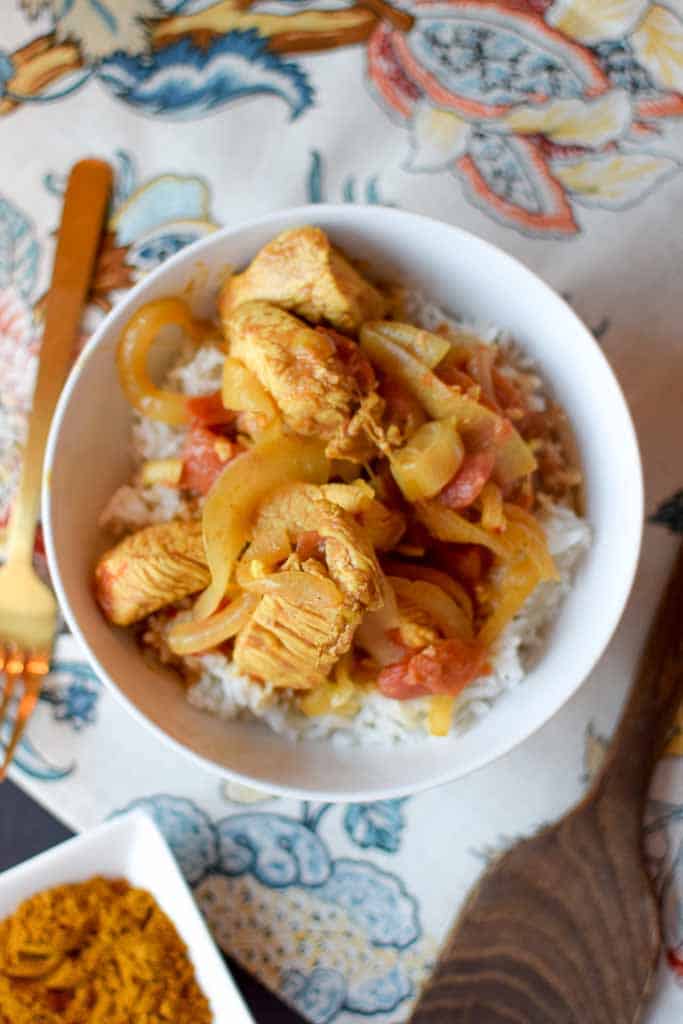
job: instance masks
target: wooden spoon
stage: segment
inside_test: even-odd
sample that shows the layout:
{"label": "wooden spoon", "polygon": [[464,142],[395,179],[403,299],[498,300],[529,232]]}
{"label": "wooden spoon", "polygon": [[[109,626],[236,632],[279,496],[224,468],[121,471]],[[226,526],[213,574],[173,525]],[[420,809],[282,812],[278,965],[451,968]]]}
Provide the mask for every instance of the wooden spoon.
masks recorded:
{"label": "wooden spoon", "polygon": [[637,1024],[651,991],[660,949],[660,933],[656,900],[644,864],[641,827],[650,778],[683,694],[683,546],[648,638],[631,695],[602,772],[580,804],[556,824],[516,845],[490,866],[466,902],[411,1019],[411,1024]]}

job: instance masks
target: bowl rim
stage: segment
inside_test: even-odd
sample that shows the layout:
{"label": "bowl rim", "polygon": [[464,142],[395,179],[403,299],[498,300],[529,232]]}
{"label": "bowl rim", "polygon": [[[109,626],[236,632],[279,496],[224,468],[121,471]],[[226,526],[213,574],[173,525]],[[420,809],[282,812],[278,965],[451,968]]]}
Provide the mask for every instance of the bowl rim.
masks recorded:
{"label": "bowl rim", "polygon": [[[593,334],[561,294],[521,260],[493,243],[456,225],[425,215],[391,207],[357,204],[318,203],[278,209],[254,218],[246,218],[219,229],[181,249],[126,292],[101,321],[76,359],[61,393],[51,422],[43,466],[41,505],[46,553],[50,574],[62,613],[72,633],[81,645],[93,670],[132,716],[169,746],[216,775],[271,795],[299,799],[315,799],[335,803],[389,799],[412,795],[461,779],[496,762],[524,743],[557,715],[585,682],[606,650],[615,633],[632,590],[642,548],[645,502],[642,460],[636,432],[629,406],[616,374]],[[63,419],[86,362],[108,335],[111,321],[127,307],[133,307],[139,297],[177,266],[199,261],[206,249],[245,231],[266,227],[282,218],[306,224],[327,216],[339,218],[341,226],[353,226],[355,217],[373,220],[393,219],[416,222],[422,230],[431,226],[447,229],[467,244],[474,244],[496,256],[496,260],[532,276],[537,288],[561,308],[564,315],[580,333],[614,386],[614,398],[620,406],[626,432],[621,439],[623,446],[629,448],[632,471],[634,521],[638,523],[628,571],[622,575],[623,589],[618,601],[611,605],[611,613],[601,621],[606,627],[583,671],[552,711],[544,718],[520,726],[513,736],[505,737],[492,753],[483,752],[465,767],[435,771],[432,778],[411,783],[331,792],[314,786],[306,789],[276,781],[266,782],[214,761],[177,740],[151,719],[124,693],[94,653],[70,605],[61,578],[54,536],[50,478]]]}

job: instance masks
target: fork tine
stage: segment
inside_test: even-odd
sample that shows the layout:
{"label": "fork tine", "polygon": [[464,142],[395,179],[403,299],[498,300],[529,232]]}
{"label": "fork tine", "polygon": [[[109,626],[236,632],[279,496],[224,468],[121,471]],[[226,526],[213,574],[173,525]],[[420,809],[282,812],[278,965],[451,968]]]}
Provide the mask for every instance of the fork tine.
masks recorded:
{"label": "fork tine", "polygon": [[14,664],[21,664],[24,684],[24,688],[17,711],[12,736],[6,749],[3,763],[0,769],[0,782],[2,782],[13,759],[15,752],[38,701],[43,679],[48,669],[48,659],[43,657],[32,657],[27,659],[22,654],[21,659],[17,658]]}
{"label": "fork tine", "polygon": [[8,708],[16,687],[16,683],[23,671],[24,667],[24,657],[10,648],[3,648],[0,651],[0,672],[3,668],[5,672],[5,684],[3,690],[2,699],[0,702],[0,728],[4,722]]}

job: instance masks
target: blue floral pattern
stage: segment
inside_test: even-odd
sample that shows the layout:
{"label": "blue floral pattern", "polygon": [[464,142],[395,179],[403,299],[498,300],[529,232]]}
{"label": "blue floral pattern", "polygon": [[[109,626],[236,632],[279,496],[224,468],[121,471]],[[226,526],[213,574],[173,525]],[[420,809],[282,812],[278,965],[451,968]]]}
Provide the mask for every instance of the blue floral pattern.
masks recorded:
{"label": "blue floral pattern", "polygon": [[55,720],[68,723],[77,731],[95,723],[101,684],[90,668],[82,662],[72,661],[62,661],[53,664],[47,682],[40,695],[40,700],[52,706]]}
{"label": "blue floral pattern", "polygon": [[230,817],[217,826],[219,841],[219,863],[222,870],[231,876],[250,872],[264,885],[280,887],[296,884],[306,885],[318,885],[330,878],[331,866],[327,851],[315,832],[305,825],[280,815],[253,812]]}
{"label": "blue floral pattern", "polygon": [[[264,810],[233,813],[215,822],[193,801],[162,794],[134,801],[117,813],[141,807],[152,817],[166,837],[209,920],[225,923],[225,914],[238,914],[240,928],[248,932],[243,956],[248,967],[256,949],[265,946],[280,993],[316,1024],[328,1024],[342,1009],[369,1016],[393,1010],[415,994],[417,985],[431,961],[431,952],[419,951],[424,942],[417,903],[398,876],[368,861],[334,857],[318,829],[324,815],[353,810],[326,805],[313,809],[306,803],[300,805],[300,818]],[[382,801],[373,812],[373,804],[359,805],[348,837],[359,846],[368,846],[369,827],[384,829],[386,835],[397,826],[395,817],[402,801]],[[357,966],[345,970],[320,963],[327,936],[345,929],[349,937],[349,957]],[[300,937],[289,952],[272,942],[276,927],[278,936],[289,934]],[[234,953],[235,930],[230,928],[231,948]],[[269,897],[280,893],[275,906]]]}
{"label": "blue floral pattern", "polygon": [[[13,762],[13,767],[18,769],[29,778],[45,782],[57,782],[68,777],[75,771],[76,766],[74,761],[61,765],[53,762],[45,755],[41,751],[27,735],[21,741]],[[0,729],[0,749],[3,749],[9,740],[13,726],[13,720],[8,719]]]}
{"label": "blue floral pattern", "polygon": [[404,823],[402,809],[405,799],[394,799],[369,803],[351,804],[347,807],[344,817],[344,827],[355,843],[363,848],[376,848],[392,854],[399,849]]}
{"label": "blue floral pattern", "polygon": [[180,867],[188,882],[193,885],[197,884],[206,873],[216,865],[218,858],[218,839],[215,827],[208,815],[192,801],[172,796],[161,795],[138,799],[122,810],[142,809],[149,815],[165,836]]}
{"label": "blue floral pattern", "polygon": [[267,42],[254,30],[230,32],[218,38],[203,50],[186,38],[145,56],[115,53],[97,68],[96,76],[120,99],[148,113],[176,118],[200,117],[228,102],[259,94],[277,96],[288,104],[293,119],[299,116],[312,104],[313,91],[304,72],[294,63],[286,61],[268,50]]}
{"label": "blue floral pattern", "polygon": [[585,85],[577,66],[570,63],[561,52],[554,52],[516,26],[491,24],[463,12],[459,21],[427,17],[421,21],[411,47],[425,67],[437,74],[444,86],[462,96],[477,99],[491,105],[510,104],[527,101],[530,95],[561,97],[576,97],[582,95]]}
{"label": "blue floral pattern", "polygon": [[316,967],[308,975],[296,970],[286,971],[283,976],[282,985],[282,996],[294,1005],[314,1024],[326,1024],[334,1018],[344,1004],[347,989],[345,980],[341,972],[328,968]]}

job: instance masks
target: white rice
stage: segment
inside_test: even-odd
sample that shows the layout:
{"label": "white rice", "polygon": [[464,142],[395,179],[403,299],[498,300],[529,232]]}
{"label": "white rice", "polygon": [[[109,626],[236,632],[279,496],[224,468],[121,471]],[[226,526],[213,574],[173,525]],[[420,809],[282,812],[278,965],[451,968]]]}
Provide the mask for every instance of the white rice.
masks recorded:
{"label": "white rice", "polygon": [[[294,706],[291,692],[255,682],[240,673],[222,653],[210,653],[183,658],[188,673],[196,680],[187,693],[190,703],[226,719],[249,717],[262,719],[270,728],[293,739],[333,736],[336,743],[387,744],[425,738],[429,699],[393,700],[376,691],[367,694],[358,713],[352,718],[330,715],[307,717]],[[485,713],[500,694],[520,684],[543,652],[546,630],[571,586],[574,570],[591,543],[589,524],[567,507],[549,504],[541,520],[561,579],[539,585],[500,637],[490,660],[492,673],[468,686],[457,702],[452,729],[460,732]],[[133,484],[118,488],[101,515],[99,524],[116,534],[179,516],[192,515],[191,506],[175,489],[161,485],[144,487]],[[188,394],[210,393],[220,387],[223,353],[211,344],[187,354],[168,376],[169,385]],[[135,415],[131,444],[137,465],[147,459],[174,457],[181,451],[185,431]],[[441,309],[413,294],[406,298],[406,316],[430,330],[445,322],[474,333],[486,343],[512,344],[495,326],[469,325],[445,316]],[[163,647],[162,627],[152,621],[150,632]],[[544,408],[544,396],[537,396],[538,408]],[[530,361],[524,368],[534,371]]]}

